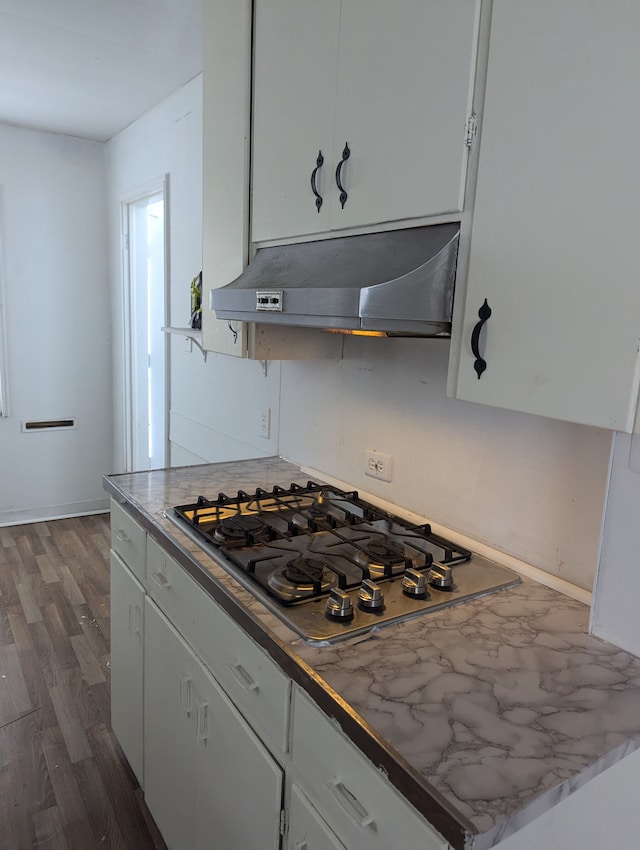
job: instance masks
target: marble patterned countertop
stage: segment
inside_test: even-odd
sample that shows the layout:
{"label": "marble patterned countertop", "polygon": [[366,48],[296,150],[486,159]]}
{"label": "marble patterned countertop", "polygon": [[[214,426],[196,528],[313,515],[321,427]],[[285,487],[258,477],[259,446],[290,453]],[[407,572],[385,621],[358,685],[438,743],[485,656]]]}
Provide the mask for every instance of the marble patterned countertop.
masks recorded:
{"label": "marble patterned countertop", "polygon": [[205,554],[165,516],[165,509],[206,496],[308,481],[299,468],[279,458],[255,460],[106,476],[104,485],[114,498],[131,506],[142,523],[225,608],[342,727],[366,755],[387,772],[391,781],[455,847],[485,850],[509,836],[632,751],[640,748],[640,659],[588,634],[589,607],[527,578],[517,587],[328,646],[306,644],[212,559]]}

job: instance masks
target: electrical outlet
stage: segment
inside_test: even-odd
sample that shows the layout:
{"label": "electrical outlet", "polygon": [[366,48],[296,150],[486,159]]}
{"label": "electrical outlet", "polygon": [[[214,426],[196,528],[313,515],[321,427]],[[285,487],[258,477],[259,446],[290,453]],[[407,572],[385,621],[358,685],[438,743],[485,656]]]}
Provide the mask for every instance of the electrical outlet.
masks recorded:
{"label": "electrical outlet", "polygon": [[270,427],[271,411],[269,407],[267,407],[262,409],[260,413],[259,428],[259,433],[262,438],[269,439],[270,435]]}
{"label": "electrical outlet", "polygon": [[365,450],[364,455],[364,471],[365,475],[387,482],[392,482],[393,464],[393,460],[390,455],[372,450]]}

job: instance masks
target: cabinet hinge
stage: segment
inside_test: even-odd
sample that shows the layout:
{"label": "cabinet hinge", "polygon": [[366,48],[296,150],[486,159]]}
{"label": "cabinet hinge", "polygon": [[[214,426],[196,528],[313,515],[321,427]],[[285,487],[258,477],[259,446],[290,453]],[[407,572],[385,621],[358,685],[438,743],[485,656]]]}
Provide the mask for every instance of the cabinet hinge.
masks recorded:
{"label": "cabinet hinge", "polygon": [[474,112],[468,119],[465,125],[465,145],[472,151],[475,147],[478,127],[477,116]]}
{"label": "cabinet hinge", "polygon": [[280,813],[280,835],[284,837],[287,831],[287,813],[285,809],[282,809]]}

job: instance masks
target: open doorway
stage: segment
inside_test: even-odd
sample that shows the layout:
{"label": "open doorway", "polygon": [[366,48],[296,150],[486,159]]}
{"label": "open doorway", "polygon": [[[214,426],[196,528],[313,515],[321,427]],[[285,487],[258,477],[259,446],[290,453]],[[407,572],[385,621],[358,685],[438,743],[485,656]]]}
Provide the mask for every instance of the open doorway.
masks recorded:
{"label": "open doorway", "polygon": [[167,302],[167,255],[166,177],[123,202],[122,210],[124,249],[125,334],[126,338],[125,401],[126,471],[133,471],[165,467],[167,459],[167,359],[166,337],[162,330],[166,324]]}

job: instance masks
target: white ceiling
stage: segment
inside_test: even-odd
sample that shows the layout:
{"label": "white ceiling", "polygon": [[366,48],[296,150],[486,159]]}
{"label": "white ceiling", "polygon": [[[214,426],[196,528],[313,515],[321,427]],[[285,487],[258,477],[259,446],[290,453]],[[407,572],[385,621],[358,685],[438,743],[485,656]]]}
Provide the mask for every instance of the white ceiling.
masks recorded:
{"label": "white ceiling", "polygon": [[202,0],[0,0],[0,122],[103,141],[107,140],[199,73],[202,68]]}

